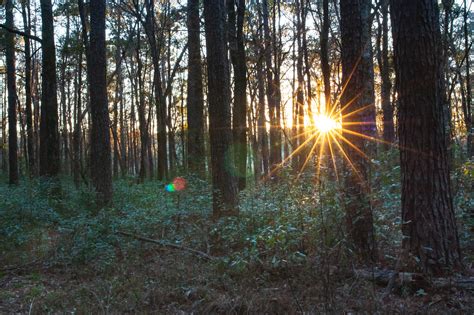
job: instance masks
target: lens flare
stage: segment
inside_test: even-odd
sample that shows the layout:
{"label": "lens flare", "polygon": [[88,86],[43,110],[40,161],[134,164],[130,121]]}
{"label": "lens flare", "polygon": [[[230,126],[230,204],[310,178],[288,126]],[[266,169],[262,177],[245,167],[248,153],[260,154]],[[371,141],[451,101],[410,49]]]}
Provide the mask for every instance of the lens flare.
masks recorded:
{"label": "lens flare", "polygon": [[181,177],[176,177],[172,182],[172,183],[166,185],[165,188],[166,191],[169,192],[181,191],[185,189],[187,184],[187,182],[185,178]]}

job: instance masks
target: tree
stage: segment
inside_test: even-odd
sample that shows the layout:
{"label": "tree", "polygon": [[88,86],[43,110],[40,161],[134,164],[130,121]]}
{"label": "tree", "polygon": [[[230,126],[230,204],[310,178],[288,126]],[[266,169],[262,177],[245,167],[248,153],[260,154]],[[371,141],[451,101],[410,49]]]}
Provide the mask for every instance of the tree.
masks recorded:
{"label": "tree", "polygon": [[29,175],[32,176],[36,175],[36,161],[35,157],[33,128],[32,97],[32,90],[31,85],[32,81],[31,74],[31,47],[29,35],[30,35],[30,13],[29,0],[21,1],[22,9],[22,16],[25,33],[26,35],[24,39],[25,61],[25,110],[26,114],[27,136],[27,147],[28,167]]}
{"label": "tree", "polygon": [[167,145],[166,122],[167,118],[166,103],[166,97],[163,91],[162,85],[160,61],[160,48],[156,41],[155,23],[156,25],[155,16],[154,0],[146,0],[145,3],[146,12],[145,21],[143,22],[150,48],[154,71],[153,81],[154,83],[154,95],[158,121],[158,148],[159,152],[158,157],[158,180],[165,180],[168,176],[168,164]]}
{"label": "tree", "polygon": [[409,268],[418,268],[425,272],[439,273],[449,268],[458,267],[461,263],[461,257],[454,213],[450,181],[445,129],[443,124],[444,84],[442,44],[440,35],[438,6],[435,0],[423,1],[391,0],[391,13],[393,29],[395,65],[399,107],[399,122],[400,156],[402,183],[402,222],[404,262]]}
{"label": "tree", "polygon": [[106,78],[106,58],[105,25],[106,4],[105,0],[92,0],[90,3],[90,34],[89,47],[87,55],[87,65],[90,101],[91,126],[90,133],[90,144],[91,148],[90,157],[91,178],[97,194],[97,205],[101,207],[109,205],[112,201],[113,192],[112,183],[111,150],[109,129],[110,127],[110,121],[108,109]]}
{"label": "tree", "polygon": [[329,0],[323,0],[323,9],[323,18],[320,37],[320,45],[321,51],[320,55],[321,63],[321,68],[323,77],[324,87],[325,101],[326,109],[329,110],[331,109],[331,85],[330,81],[331,75],[331,70],[329,62],[329,32],[330,28],[329,9]]}
{"label": "tree", "polygon": [[40,133],[40,176],[53,177],[58,175],[60,168],[60,152],[59,143],[58,120],[57,80],[56,75],[56,54],[54,38],[54,31],[52,5],[51,0],[41,0],[42,28],[42,79]]}
{"label": "tree", "polygon": [[278,112],[279,107],[277,94],[277,82],[279,82],[279,78],[277,78],[276,72],[277,65],[273,68],[272,57],[275,48],[272,42],[269,21],[269,15],[268,2],[267,0],[263,0],[262,3],[263,31],[264,29],[264,41],[265,45],[264,56],[266,66],[267,100],[269,110],[270,126],[270,164],[272,169],[276,169],[281,161],[281,144],[279,115]]}
{"label": "tree", "polygon": [[471,68],[470,55],[470,50],[472,43],[472,41],[469,45],[469,29],[468,16],[469,12],[467,4],[467,0],[464,0],[463,9],[463,19],[464,25],[463,30],[465,51],[465,55],[466,61],[465,60],[466,76],[466,100],[464,103],[464,110],[465,121],[467,133],[467,149],[468,157],[473,158],[474,156],[474,116],[473,118],[474,113],[472,109],[472,97],[471,76],[470,72]]}
{"label": "tree", "polygon": [[203,107],[204,109],[202,74],[200,46],[200,30],[199,7],[199,0],[188,0],[187,16],[188,38],[188,71],[187,94],[187,112],[188,134],[187,140],[188,160],[188,166],[191,171],[199,174],[203,174],[205,169],[205,161],[204,138],[203,130],[204,126]]}
{"label": "tree", "polygon": [[382,45],[381,49],[379,46],[378,59],[382,83],[381,88],[381,103],[383,114],[383,140],[387,142],[392,143],[395,139],[395,133],[393,119],[393,108],[391,102],[391,93],[392,85],[390,75],[389,52],[389,45],[388,18],[389,20],[388,11],[388,0],[382,0],[381,4],[382,18],[381,37]]}
{"label": "tree", "polygon": [[[355,2],[350,0],[340,0],[341,24],[341,34],[342,46],[341,50],[342,64],[342,80],[345,86],[341,98],[344,132],[343,136],[353,145],[362,150],[368,147],[367,141],[359,135],[372,136],[375,132],[374,82],[372,54],[369,19],[371,0],[363,0]],[[368,197],[368,166],[364,157],[350,145],[346,145],[345,149],[352,162],[354,169],[349,169],[345,177],[346,219],[348,232],[353,245],[359,256],[363,261],[375,260],[375,247],[372,212]]]}
{"label": "tree", "polygon": [[226,13],[224,0],[209,0],[204,2],[204,10],[208,75],[209,128],[211,152],[211,162],[213,197],[213,216],[218,217],[236,213],[238,200],[237,195],[237,186],[232,175],[233,159],[231,148],[232,140],[230,106],[230,85],[229,62],[227,55],[227,41],[225,29]]}
{"label": "tree", "polygon": [[[228,24],[229,33],[230,53],[234,71],[234,95],[233,118],[233,139],[235,155],[236,169],[238,176],[238,185],[240,190],[244,189],[246,185],[247,151],[247,124],[246,120],[247,104],[247,71],[245,51],[244,36],[243,32],[245,12],[245,0],[227,0],[228,6],[229,26]],[[237,10],[234,9],[237,5]]]}
{"label": "tree", "polygon": [[[17,101],[15,59],[15,36],[11,31],[6,34],[6,56],[7,78],[8,102],[8,123],[9,127],[8,136],[9,166],[9,182],[11,185],[18,184],[19,180],[18,165],[18,156],[17,149],[18,151],[17,136],[17,110],[16,112]],[[14,30],[13,0],[7,0],[5,9],[6,17],[6,26]]]}

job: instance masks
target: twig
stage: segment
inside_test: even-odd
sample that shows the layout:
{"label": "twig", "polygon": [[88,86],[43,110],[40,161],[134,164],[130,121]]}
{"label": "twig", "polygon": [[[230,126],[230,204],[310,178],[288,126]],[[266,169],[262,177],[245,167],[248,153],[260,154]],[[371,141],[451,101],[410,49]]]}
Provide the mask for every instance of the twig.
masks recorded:
{"label": "twig", "polygon": [[152,239],[142,236],[122,231],[117,231],[117,234],[124,236],[130,237],[141,241],[157,244],[164,247],[167,247],[180,250],[189,252],[195,255],[200,257],[211,261],[215,259],[217,259],[216,258],[205,253],[201,251],[190,248],[175,244],[160,240],[156,240]]}

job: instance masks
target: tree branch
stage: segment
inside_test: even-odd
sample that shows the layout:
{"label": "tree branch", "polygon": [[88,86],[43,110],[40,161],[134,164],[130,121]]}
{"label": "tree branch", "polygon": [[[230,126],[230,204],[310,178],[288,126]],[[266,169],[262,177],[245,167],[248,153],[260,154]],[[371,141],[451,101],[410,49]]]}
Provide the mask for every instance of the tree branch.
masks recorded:
{"label": "tree branch", "polygon": [[42,39],[41,38],[34,35],[28,34],[24,32],[19,30],[13,29],[9,27],[4,24],[0,24],[0,27],[11,33],[12,33],[28,38],[32,40],[39,41],[37,42],[42,43]]}

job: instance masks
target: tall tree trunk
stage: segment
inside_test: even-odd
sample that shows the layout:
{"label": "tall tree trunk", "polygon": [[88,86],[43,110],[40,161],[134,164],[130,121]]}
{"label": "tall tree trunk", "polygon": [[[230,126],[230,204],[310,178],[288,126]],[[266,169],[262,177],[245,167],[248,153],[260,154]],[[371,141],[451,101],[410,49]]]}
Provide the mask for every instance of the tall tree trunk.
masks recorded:
{"label": "tall tree trunk", "polygon": [[153,81],[154,85],[154,90],[155,104],[157,111],[158,135],[158,180],[165,180],[168,176],[168,164],[166,124],[167,118],[166,101],[162,86],[160,59],[160,52],[157,44],[155,32],[155,19],[154,0],[146,0],[145,3],[146,10],[145,25],[144,25],[151,52],[154,71]]}
{"label": "tall tree trunk", "polygon": [[301,42],[301,48],[303,53],[304,63],[304,74],[306,77],[306,92],[307,112],[312,125],[314,125],[314,122],[312,106],[312,96],[313,98],[311,79],[311,64],[309,58],[308,46],[307,41],[307,32],[306,23],[307,13],[309,9],[308,6],[310,6],[310,0],[301,0],[301,37],[302,35]]}
{"label": "tall tree trunk", "polygon": [[256,67],[257,74],[258,102],[258,145],[261,151],[262,169],[262,174],[258,174],[258,176],[265,175],[269,174],[270,170],[269,161],[268,136],[266,125],[266,121],[265,90],[265,83],[263,67],[263,62],[262,62],[264,50],[262,46],[260,49],[260,56],[258,59]]}
{"label": "tall tree trunk", "polygon": [[[30,40],[26,35],[24,39],[25,59],[25,100],[26,114],[27,136],[27,146],[28,166],[28,170],[30,177],[35,176],[36,172],[36,161],[34,149],[33,121],[32,102],[32,89],[31,85],[32,81],[31,74],[32,74],[31,61],[31,47]],[[24,29],[26,34],[30,36],[30,15],[29,0],[25,1],[22,1],[22,14]]]}
{"label": "tall tree trunk", "polygon": [[466,60],[465,64],[466,66],[466,95],[467,95],[465,107],[465,120],[467,135],[467,152],[469,159],[474,157],[474,114],[472,106],[472,92],[470,68],[471,68],[470,57],[469,30],[468,17],[469,13],[467,5],[467,0],[464,0],[463,8],[464,12],[463,13],[464,25],[463,29],[464,33],[464,37],[465,55]]}
{"label": "tall tree trunk", "polygon": [[[9,124],[8,139],[9,165],[9,184],[14,185],[18,184],[19,180],[18,163],[18,159],[17,128],[17,113],[16,80],[15,57],[15,35],[8,31],[5,36],[6,42],[6,56],[7,78],[8,102],[8,126]],[[7,0],[5,9],[6,19],[6,26],[13,30],[14,27],[13,0]]]}
{"label": "tall tree trunk", "polygon": [[42,82],[41,105],[40,134],[40,176],[54,177],[58,175],[60,168],[60,152],[59,143],[58,120],[57,80],[56,77],[56,55],[54,39],[54,23],[51,0],[41,0],[42,28]]}
{"label": "tall tree trunk", "polygon": [[90,133],[91,145],[90,159],[91,157],[91,178],[97,194],[97,206],[102,207],[111,204],[113,195],[112,182],[111,154],[110,135],[110,120],[108,111],[106,69],[106,40],[105,30],[106,0],[95,0],[90,2],[90,33],[89,52],[87,57],[90,100],[91,128]]}
{"label": "tall tree trunk", "polygon": [[279,123],[277,120],[277,113],[275,95],[275,84],[274,71],[272,61],[272,54],[273,50],[269,24],[269,15],[268,2],[267,0],[263,0],[262,3],[263,26],[264,32],[265,54],[267,90],[267,101],[269,109],[270,127],[270,163],[273,170],[277,168],[281,160],[281,147],[279,141]]}
{"label": "tall tree trunk", "polygon": [[[403,263],[409,268],[431,273],[440,273],[461,265],[461,258],[451,190],[445,130],[443,122],[444,86],[442,43],[440,35],[438,6],[435,0],[420,1],[402,0],[391,0],[395,60],[396,80],[399,102],[399,135],[401,151],[400,156],[402,183],[402,223],[404,259]],[[416,85],[416,93],[412,90]]]}
{"label": "tall tree trunk", "polygon": [[329,0],[323,0],[323,19],[320,38],[321,51],[320,55],[321,63],[321,68],[323,77],[324,87],[325,101],[326,111],[329,112],[331,111],[331,85],[330,81],[331,75],[331,71],[329,61],[329,32],[330,28],[329,9]]}
{"label": "tall tree trunk", "polygon": [[[304,103],[304,76],[303,63],[304,59],[303,42],[303,32],[302,15],[301,11],[303,10],[301,2],[305,0],[298,0],[296,4],[297,14],[296,32],[297,52],[297,59],[296,66],[297,80],[296,103],[295,114],[297,118],[297,133],[296,138],[298,139],[296,149],[305,142],[305,127],[304,120],[305,116]],[[295,171],[299,172],[303,171],[302,168],[305,158],[303,152],[308,153],[303,150],[294,157]]]}
{"label": "tall tree trunk", "polygon": [[[373,66],[369,19],[371,0],[360,0],[355,2],[350,0],[340,0],[342,52],[342,81],[346,86],[341,98],[344,131],[343,135],[351,143],[362,150],[369,148],[367,141],[356,133],[371,136],[375,135],[375,119]],[[354,149],[350,145],[346,145],[345,150],[355,169],[349,169],[345,181],[346,220],[349,237],[359,257],[366,262],[373,261],[375,257],[375,246],[372,211],[368,197],[368,166],[366,160]]]}
{"label": "tall tree trunk", "polygon": [[243,30],[245,14],[245,0],[227,0],[228,5],[229,27],[229,35],[230,53],[234,71],[234,92],[233,121],[233,138],[234,154],[238,179],[238,185],[240,190],[244,189],[246,185],[247,153],[247,124],[246,120],[247,104],[247,95],[246,91],[247,83],[247,73],[244,38]]}
{"label": "tall tree trunk", "polygon": [[382,40],[381,56],[379,64],[382,84],[381,87],[381,103],[383,114],[383,140],[391,144],[395,140],[395,136],[393,111],[393,107],[391,103],[391,91],[392,87],[390,75],[389,51],[388,14],[388,0],[382,0],[382,5],[381,9],[382,13],[382,27],[381,42]]}
{"label": "tall tree trunk", "polygon": [[[148,153],[148,143],[149,139],[148,132],[148,125],[146,117],[145,99],[145,95],[142,70],[143,66],[140,54],[140,46],[139,43],[136,49],[137,67],[137,71],[138,87],[135,92],[138,93],[138,115],[139,119],[140,141],[140,161],[139,178],[142,183],[150,174],[149,172]],[[138,42],[140,39],[138,37]]]}
{"label": "tall tree trunk", "polygon": [[66,34],[61,54],[62,56],[60,72],[60,86],[61,96],[60,100],[61,106],[62,126],[61,130],[64,165],[63,166],[63,172],[67,173],[70,168],[69,161],[69,154],[68,131],[67,121],[68,117],[68,101],[69,96],[66,92],[66,87],[68,79],[65,77],[69,75],[66,71],[67,66],[68,62],[69,53],[70,29],[70,20],[69,11],[67,11],[66,22]]}
{"label": "tall tree trunk", "polygon": [[233,159],[231,149],[232,139],[230,105],[230,85],[229,62],[227,55],[226,18],[225,2],[222,0],[209,0],[204,2],[204,9],[208,74],[209,129],[210,133],[211,158],[213,196],[213,216],[217,218],[223,216],[236,213],[238,200],[237,190],[237,186],[232,175]]}
{"label": "tall tree trunk", "polygon": [[73,146],[73,180],[76,188],[80,187],[81,158],[81,133],[82,111],[82,63],[83,51],[81,47],[78,54],[77,69],[75,83],[75,104],[74,117]]}
{"label": "tall tree trunk", "polygon": [[204,104],[203,97],[202,69],[201,65],[200,36],[199,0],[188,0],[188,25],[188,71],[187,94],[187,122],[188,126],[187,149],[188,153],[187,157],[189,170],[198,174],[203,175],[205,170],[205,154],[204,147],[203,120],[204,122],[203,111]]}

